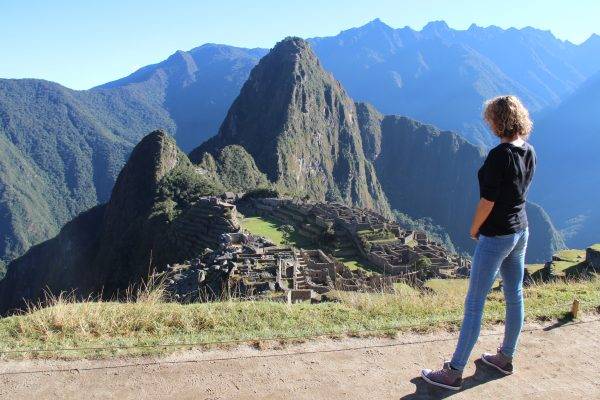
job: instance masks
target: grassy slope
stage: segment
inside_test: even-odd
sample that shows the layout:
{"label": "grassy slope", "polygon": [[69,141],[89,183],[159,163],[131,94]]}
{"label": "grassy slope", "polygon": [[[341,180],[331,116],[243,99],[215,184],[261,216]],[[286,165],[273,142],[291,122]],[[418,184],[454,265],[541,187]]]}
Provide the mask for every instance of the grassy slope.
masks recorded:
{"label": "grassy slope", "polygon": [[[175,303],[164,303],[152,296],[130,303],[72,303],[61,301],[51,307],[33,311],[28,314],[0,319],[0,346],[2,350],[41,348],[88,347],[150,345],[174,343],[202,343],[237,340],[260,342],[260,338],[295,339],[306,336],[358,334],[355,332],[378,330],[375,334],[383,335],[398,331],[414,331],[418,332],[457,328],[461,321],[466,282],[439,281],[432,284],[436,292],[423,294],[405,285],[398,286],[396,294],[370,294],[347,293],[339,294],[340,301],[313,305],[305,303],[291,305],[266,301],[256,302],[240,302],[236,301],[183,305]],[[595,278],[591,281],[537,285],[525,289],[527,319],[532,320],[545,320],[565,316],[574,297],[580,299],[583,312],[596,310],[600,304],[600,279]],[[134,349],[82,350],[58,353],[4,353],[3,358],[26,357],[97,357],[124,355],[158,354],[173,351],[180,347],[147,347]],[[501,292],[493,290],[488,297],[484,319],[487,324],[501,321],[505,312]]]}

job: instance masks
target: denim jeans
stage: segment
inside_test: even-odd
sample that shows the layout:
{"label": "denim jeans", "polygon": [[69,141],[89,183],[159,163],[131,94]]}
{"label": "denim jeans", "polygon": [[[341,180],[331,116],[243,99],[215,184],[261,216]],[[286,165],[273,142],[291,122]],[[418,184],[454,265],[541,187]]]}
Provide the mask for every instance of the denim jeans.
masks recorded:
{"label": "denim jeans", "polygon": [[468,291],[465,302],[464,316],[457,347],[450,363],[453,368],[463,370],[480,333],[483,310],[485,301],[499,270],[503,281],[503,289],[506,306],[505,330],[503,343],[500,349],[502,353],[508,356],[513,356],[522,327],[524,318],[524,309],[522,287],[524,272],[525,253],[529,234],[527,227],[526,229],[513,234],[491,237],[480,235],[473,258]]}

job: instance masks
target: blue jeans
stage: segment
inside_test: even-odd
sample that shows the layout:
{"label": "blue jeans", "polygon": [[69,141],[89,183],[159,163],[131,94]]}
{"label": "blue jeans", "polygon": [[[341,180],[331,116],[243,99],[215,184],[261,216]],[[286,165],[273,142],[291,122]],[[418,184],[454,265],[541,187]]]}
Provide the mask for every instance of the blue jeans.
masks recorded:
{"label": "blue jeans", "polygon": [[484,304],[499,270],[503,281],[503,289],[506,305],[506,314],[504,340],[500,349],[503,354],[513,357],[524,320],[524,308],[522,286],[525,263],[525,254],[529,233],[527,228],[514,234],[490,237],[480,235],[473,258],[468,291],[465,302],[464,316],[457,347],[450,363],[453,368],[463,370],[480,333]]}

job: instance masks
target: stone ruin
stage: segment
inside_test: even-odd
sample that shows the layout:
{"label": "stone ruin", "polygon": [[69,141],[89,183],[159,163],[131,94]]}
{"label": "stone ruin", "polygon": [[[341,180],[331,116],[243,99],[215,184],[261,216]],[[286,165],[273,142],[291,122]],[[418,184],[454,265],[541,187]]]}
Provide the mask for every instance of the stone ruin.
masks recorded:
{"label": "stone ruin", "polygon": [[306,250],[288,246],[277,246],[264,238],[244,233],[222,234],[220,248],[215,251],[207,249],[202,256],[188,263],[172,265],[164,274],[167,292],[175,300],[183,302],[210,301],[232,298],[254,299],[261,298],[291,302],[306,300],[317,302],[330,291],[335,290],[370,292],[378,291],[392,291],[395,278],[390,276],[369,275],[360,270],[352,270],[339,261],[320,250]]}
{"label": "stone ruin", "polygon": [[220,245],[219,238],[221,234],[229,232],[235,232],[239,231],[240,227],[238,219],[236,206],[217,197],[213,196],[208,196],[199,199],[194,205],[190,207],[178,218],[173,221],[173,225],[169,231],[169,239],[179,247],[179,253],[188,255],[189,258],[195,257],[198,253],[198,249],[209,248],[216,248]]}
{"label": "stone ruin", "polygon": [[252,210],[260,215],[273,218],[282,223],[294,226],[298,233],[316,242],[330,242],[340,250],[358,255],[369,262],[381,274],[395,276],[404,276],[421,272],[415,266],[419,259],[426,259],[431,273],[437,276],[451,277],[468,276],[470,269],[470,260],[450,252],[441,244],[428,238],[424,232],[404,230],[396,223],[373,211],[336,203],[318,202],[314,203],[278,198],[267,198],[265,199],[252,199]]}
{"label": "stone ruin", "polygon": [[[277,246],[266,238],[231,229],[219,235],[212,245],[189,261],[170,266],[156,278],[164,281],[167,293],[175,300],[183,302],[211,301],[232,298],[254,299],[261,298],[291,302],[306,300],[316,302],[326,299],[330,291],[393,292],[394,283],[404,281],[421,288],[425,279],[434,276],[448,277],[468,275],[470,266],[469,261],[449,252],[437,242],[429,240],[425,233],[401,229],[397,223],[387,220],[378,213],[337,203],[313,203],[276,198],[252,199],[244,205],[244,211],[274,218],[282,223],[294,226],[295,231],[313,242],[323,244],[321,249],[302,249],[291,246]],[[225,215],[224,222],[238,221],[236,205],[212,197],[202,200],[212,205],[211,218],[215,213]],[[375,271],[369,272],[362,269],[350,269],[335,257],[359,257],[367,260]],[[181,232],[183,242],[187,243],[186,235],[193,237],[200,235],[205,242],[213,226],[198,227],[191,222]],[[426,275],[417,262],[424,258],[428,259]],[[235,196],[229,196],[226,200],[233,200]],[[222,226],[217,230],[223,232]]]}

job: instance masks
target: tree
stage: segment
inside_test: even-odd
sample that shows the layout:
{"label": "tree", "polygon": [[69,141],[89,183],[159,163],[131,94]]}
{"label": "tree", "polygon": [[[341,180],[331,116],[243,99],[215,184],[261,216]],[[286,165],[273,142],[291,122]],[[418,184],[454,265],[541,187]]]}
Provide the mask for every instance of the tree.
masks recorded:
{"label": "tree", "polygon": [[295,230],[294,226],[287,224],[286,225],[282,225],[279,229],[283,234],[283,242],[288,245],[289,245],[293,242],[292,238],[295,232]]}
{"label": "tree", "polygon": [[435,271],[429,258],[425,256],[421,256],[419,259],[414,262],[413,266],[418,272],[422,279],[427,279],[431,278],[435,276]]}

